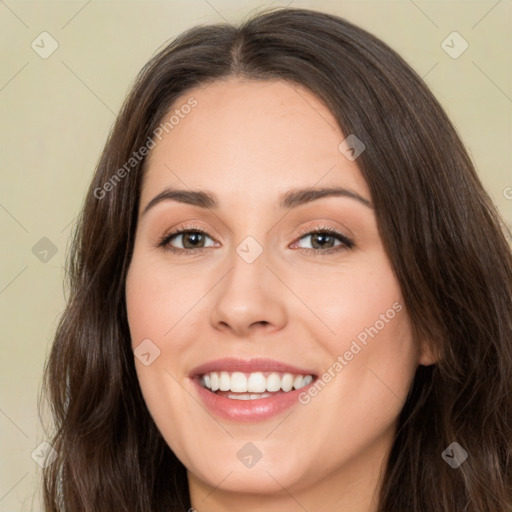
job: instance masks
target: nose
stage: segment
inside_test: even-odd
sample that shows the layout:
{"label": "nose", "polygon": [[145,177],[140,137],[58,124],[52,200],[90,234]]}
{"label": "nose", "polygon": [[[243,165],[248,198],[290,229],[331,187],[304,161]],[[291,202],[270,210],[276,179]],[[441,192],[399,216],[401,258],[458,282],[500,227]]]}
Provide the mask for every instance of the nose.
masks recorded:
{"label": "nose", "polygon": [[281,329],[286,323],[285,288],[282,283],[267,266],[267,261],[264,251],[257,259],[249,264],[235,252],[230,262],[231,268],[215,288],[214,303],[211,314],[211,323],[214,328],[228,332],[240,337],[246,337],[264,328],[266,333]]}

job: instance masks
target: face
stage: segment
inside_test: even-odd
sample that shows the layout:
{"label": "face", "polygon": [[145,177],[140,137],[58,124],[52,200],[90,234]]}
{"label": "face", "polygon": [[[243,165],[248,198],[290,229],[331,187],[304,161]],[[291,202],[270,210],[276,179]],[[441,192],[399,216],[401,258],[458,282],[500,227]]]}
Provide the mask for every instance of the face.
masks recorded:
{"label": "face", "polygon": [[[413,342],[408,314],[379,233],[369,191],[355,161],[338,148],[345,138],[327,107],[306,89],[281,81],[244,81],[232,78],[186,92],[173,109],[193,99],[198,103],[169,130],[150,152],[142,187],[134,252],[126,282],[127,311],[139,382],[152,417],[169,446],[187,468],[191,485],[227,491],[267,493],[285,488],[297,492],[334,481],[342,475],[357,482],[377,475],[379,462],[390,446],[399,413],[422,355]],[[304,189],[339,189],[331,194],[298,193]],[[206,198],[191,193],[202,191]]]}

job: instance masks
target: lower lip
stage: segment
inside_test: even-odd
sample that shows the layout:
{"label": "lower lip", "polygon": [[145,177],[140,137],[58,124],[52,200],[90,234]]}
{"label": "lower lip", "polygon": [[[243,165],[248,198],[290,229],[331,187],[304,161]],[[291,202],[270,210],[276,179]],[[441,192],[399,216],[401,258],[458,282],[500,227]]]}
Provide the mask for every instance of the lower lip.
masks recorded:
{"label": "lower lip", "polygon": [[209,411],[222,418],[238,422],[251,422],[263,420],[274,416],[297,404],[299,395],[313,385],[315,381],[308,385],[296,390],[264,398],[251,400],[240,400],[228,398],[210,391],[200,385],[197,378],[191,378],[194,384],[200,398]]}

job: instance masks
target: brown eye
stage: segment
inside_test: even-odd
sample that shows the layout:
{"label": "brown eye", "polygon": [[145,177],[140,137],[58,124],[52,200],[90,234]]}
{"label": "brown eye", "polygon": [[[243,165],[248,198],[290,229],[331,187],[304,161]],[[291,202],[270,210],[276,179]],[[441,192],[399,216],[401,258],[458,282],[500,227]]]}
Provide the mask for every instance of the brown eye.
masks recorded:
{"label": "brown eye", "polygon": [[[172,252],[193,252],[196,250],[206,249],[208,246],[205,245],[206,239],[209,238],[212,240],[204,231],[197,229],[187,229],[176,231],[166,236],[159,242],[158,246],[166,249]],[[178,247],[173,246],[178,242]]]}
{"label": "brown eye", "polygon": [[328,254],[352,248],[355,244],[342,233],[332,228],[322,228],[322,227],[307,231],[303,230],[301,232],[301,237],[298,243],[302,240],[310,238],[311,248],[300,246],[299,247],[308,254],[316,255],[321,254]]}
{"label": "brown eye", "polygon": [[176,238],[181,236],[182,244],[184,248],[196,248],[204,246],[205,239],[205,235],[200,232],[187,231],[180,234],[175,235],[170,239]]}
{"label": "brown eye", "polygon": [[[331,248],[335,246],[336,237],[330,234],[323,233],[319,232],[315,232],[305,236],[301,238],[301,240],[310,237],[311,241],[312,248],[317,249]],[[342,243],[340,241],[338,245]]]}

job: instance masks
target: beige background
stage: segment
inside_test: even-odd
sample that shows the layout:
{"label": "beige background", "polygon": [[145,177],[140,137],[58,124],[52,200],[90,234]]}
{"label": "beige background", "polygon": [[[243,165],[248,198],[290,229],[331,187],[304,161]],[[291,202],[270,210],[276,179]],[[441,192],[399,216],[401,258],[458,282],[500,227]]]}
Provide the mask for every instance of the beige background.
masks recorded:
{"label": "beige background", "polygon": [[[162,44],[192,25],[226,20],[236,22],[253,10],[268,5],[284,5],[288,2],[219,0],[125,1],[8,1],[0,3],[0,43],[2,63],[0,69],[0,139],[2,175],[0,194],[1,255],[0,298],[2,337],[0,416],[0,512],[42,510],[37,495],[40,469],[30,454],[45,438],[38,421],[36,405],[43,364],[64,305],[63,270],[73,223],[106,137],[124,97],[138,70]],[[340,15],[371,31],[397,50],[426,81],[444,106],[469,149],[485,186],[510,226],[512,218],[512,180],[510,147],[512,140],[512,0],[493,1],[389,1],[292,1],[291,6],[315,8]],[[454,30],[460,33],[470,46],[457,59],[450,57],[440,45]],[[59,43],[56,51],[45,60],[32,49],[31,43],[42,45],[39,35],[45,30]],[[53,243],[56,254],[37,252]],[[462,46],[453,37],[447,41],[457,50]]]}

